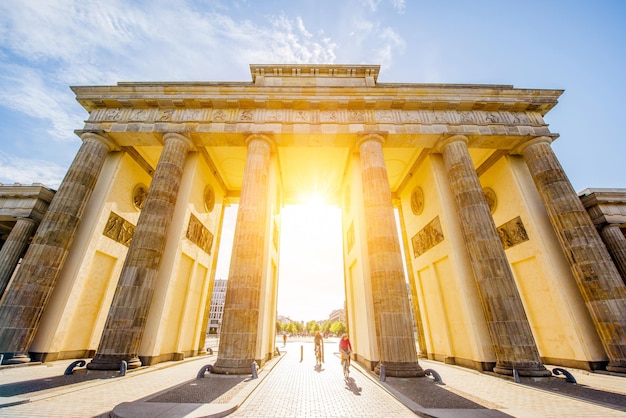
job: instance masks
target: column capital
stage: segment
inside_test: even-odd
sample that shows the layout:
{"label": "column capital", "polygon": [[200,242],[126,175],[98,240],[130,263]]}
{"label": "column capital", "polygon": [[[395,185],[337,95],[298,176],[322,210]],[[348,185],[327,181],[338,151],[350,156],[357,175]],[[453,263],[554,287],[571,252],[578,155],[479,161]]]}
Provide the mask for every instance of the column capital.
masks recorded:
{"label": "column capital", "polygon": [[258,140],[263,141],[270,145],[271,150],[273,151],[276,145],[276,141],[271,134],[265,133],[255,132],[257,133],[247,133],[246,137],[245,138],[245,142],[247,146],[253,141]]}
{"label": "column capital", "polygon": [[20,217],[16,218],[16,221],[23,221],[32,223],[36,225],[37,225],[41,222],[40,221],[29,217]]}
{"label": "column capital", "polygon": [[515,155],[522,155],[525,150],[529,147],[536,144],[543,143],[552,144],[553,138],[546,136],[542,136],[538,137],[534,137],[520,144],[509,153]]}
{"label": "column capital", "polygon": [[194,145],[192,140],[188,137],[179,133],[174,132],[170,132],[163,135],[163,139],[164,143],[168,141],[169,140],[178,140],[186,144],[187,146],[187,150],[190,151],[195,150],[195,145]]}
{"label": "column capital", "polygon": [[355,145],[358,147],[367,141],[376,141],[382,144],[384,144],[386,140],[387,132],[380,132],[361,132],[357,134],[357,139]]}
{"label": "column capital", "polygon": [[462,142],[467,145],[469,142],[469,138],[464,135],[460,135],[456,135],[446,136],[439,139],[433,148],[437,153],[443,153],[443,151],[448,144],[455,142]]}
{"label": "column capital", "polygon": [[115,151],[120,150],[120,147],[110,138],[105,134],[94,132],[84,132],[79,135],[84,143],[88,140],[95,140],[103,144],[108,147],[109,151]]}

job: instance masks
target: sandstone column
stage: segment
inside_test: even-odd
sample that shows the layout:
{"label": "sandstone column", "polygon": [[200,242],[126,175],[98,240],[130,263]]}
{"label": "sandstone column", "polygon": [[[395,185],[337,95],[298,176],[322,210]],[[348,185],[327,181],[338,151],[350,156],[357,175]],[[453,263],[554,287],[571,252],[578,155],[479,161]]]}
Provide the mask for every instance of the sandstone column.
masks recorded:
{"label": "sandstone column", "polygon": [[626,283],[626,238],[622,232],[619,224],[606,224],[600,229],[600,233],[602,240],[605,244],[609,253],[615,264],[624,282]]}
{"label": "sandstone column", "polygon": [[163,136],[164,145],[142,210],[138,220],[119,279],[95,358],[86,366],[90,369],[111,370],[119,369],[122,360],[127,361],[128,368],[135,368],[141,366],[138,353],[155,287],[155,282],[166,243],[168,228],[171,222],[186,158],[193,147],[191,140],[177,133],[168,133]]}
{"label": "sandstone column", "polygon": [[540,137],[523,144],[518,150],[523,156],[529,169],[565,255],[568,259],[573,273],[609,359],[607,370],[626,373],[626,287],[608,253],[604,244],[583,205],[574,190],[551,147],[551,138]]}
{"label": "sandstone column", "polygon": [[476,281],[497,360],[494,370],[498,374],[512,375],[515,368],[521,376],[548,376],[552,375],[542,364],[506,254],[500,239],[467,147],[468,138],[460,135],[456,135],[443,140],[437,145],[443,156],[456,206],[461,222],[464,239]]}
{"label": "sandstone column", "polygon": [[258,329],[261,285],[263,277],[264,253],[268,212],[268,201],[272,140],[264,135],[253,134],[247,140],[248,152],[245,166],[232,250],[230,268],[225,301],[218,356],[212,372],[226,374],[249,374],[257,351],[257,333]]}
{"label": "sandstone column", "polygon": [[6,241],[0,250],[0,299],[6,289],[10,279],[19,261],[20,257],[27,246],[30,239],[36,230],[38,223],[36,220],[28,218],[18,218]]}
{"label": "sandstone column", "polygon": [[360,153],[364,211],[366,227],[368,256],[371,276],[375,326],[379,346],[380,362],[376,368],[378,373],[382,363],[385,367],[386,375],[399,377],[424,376],[424,372],[418,363],[406,284],[389,183],[382,147],[385,138],[377,134],[366,134],[359,138],[357,144]]}
{"label": "sandstone column", "polygon": [[28,350],[36,332],[42,312],[47,303],[71,246],[85,207],[92,193],[108,152],[115,148],[114,143],[107,138],[93,133],[84,133],[82,137],[83,143],[53,199],[36,233],[19,269],[0,307],[0,353],[11,353],[13,357],[4,362],[8,364],[29,362]]}

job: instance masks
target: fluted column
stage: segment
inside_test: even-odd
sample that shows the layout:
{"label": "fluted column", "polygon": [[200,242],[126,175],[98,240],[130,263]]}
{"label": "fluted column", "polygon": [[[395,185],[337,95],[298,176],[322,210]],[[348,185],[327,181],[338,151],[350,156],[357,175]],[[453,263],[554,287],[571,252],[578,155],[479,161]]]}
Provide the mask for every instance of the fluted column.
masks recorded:
{"label": "fluted column", "polygon": [[82,137],[83,142],[66,175],[54,197],[34,237],[15,277],[0,306],[0,353],[11,353],[5,364],[29,362],[28,351],[40,321],[41,314],[47,303],[71,247],[77,229],[87,203],[92,193],[108,153],[116,147],[108,138],[92,133],[84,133]]}
{"label": "fluted column", "polygon": [[517,151],[523,155],[562,248],[568,260],[573,273],[609,359],[607,370],[626,373],[626,287],[608,253],[594,225],[557,159],[550,145],[551,138],[539,137],[522,145]]}
{"label": "fluted column", "polygon": [[33,235],[39,223],[35,220],[30,218],[18,218],[7,239],[0,250],[0,299],[6,289],[10,279],[19,261],[19,259],[27,246],[30,239]]}
{"label": "fluted column", "polygon": [[166,242],[168,229],[172,219],[186,158],[193,147],[191,140],[179,134],[168,133],[163,136],[164,146],[154,173],[143,208],[140,214],[126,258],[121,272],[96,355],[92,361],[86,366],[90,369],[111,370],[119,369],[122,361],[126,361],[129,369],[141,366],[138,353],[155,287],[155,283]]}
{"label": "fluted column", "polygon": [[442,140],[438,145],[444,160],[462,227],[462,232],[482,302],[487,323],[497,361],[494,370],[498,374],[512,375],[515,368],[522,376],[547,376],[551,374],[542,364],[522,302],[502,243],[500,239],[467,147],[467,137],[456,135]]}
{"label": "fluted column", "polygon": [[212,372],[227,374],[250,374],[250,365],[255,359],[259,317],[261,284],[263,277],[264,253],[268,212],[269,181],[272,143],[270,138],[263,135],[253,134],[247,140],[248,149],[237,216],[226,296],[225,301],[218,356]]}
{"label": "fluted column", "polygon": [[619,224],[607,224],[600,229],[600,233],[602,240],[605,244],[609,253],[615,264],[624,282],[626,283],[626,238],[622,232]]}
{"label": "fluted column", "polygon": [[376,370],[384,363],[386,375],[402,377],[424,376],[424,372],[418,363],[401,251],[397,231],[389,183],[382,146],[384,138],[377,134],[366,134],[359,138],[357,144],[360,154],[364,212],[366,231],[368,256],[371,278],[375,327],[377,335],[380,357],[380,362]]}

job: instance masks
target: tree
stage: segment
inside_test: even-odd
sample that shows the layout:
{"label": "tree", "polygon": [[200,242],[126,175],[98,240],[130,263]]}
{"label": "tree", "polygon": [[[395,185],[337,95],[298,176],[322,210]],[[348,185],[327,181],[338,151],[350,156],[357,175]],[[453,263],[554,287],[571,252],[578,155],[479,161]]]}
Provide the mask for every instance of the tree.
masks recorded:
{"label": "tree", "polygon": [[315,331],[319,331],[320,329],[319,323],[316,321],[310,320],[312,321],[307,322],[306,327],[306,329],[309,334],[313,334]]}
{"label": "tree", "polygon": [[344,323],[340,322],[335,322],[331,325],[330,330],[331,332],[336,335],[341,335],[347,331],[346,325]]}
{"label": "tree", "polygon": [[285,331],[286,331],[290,334],[296,334],[298,331],[296,324],[297,323],[291,322],[285,326]]}
{"label": "tree", "polygon": [[329,320],[326,320],[322,326],[322,330],[324,333],[328,333],[332,331],[330,329],[332,324],[333,323]]}
{"label": "tree", "polygon": [[279,334],[284,330],[284,326],[280,321],[276,321],[276,330],[277,334]]}

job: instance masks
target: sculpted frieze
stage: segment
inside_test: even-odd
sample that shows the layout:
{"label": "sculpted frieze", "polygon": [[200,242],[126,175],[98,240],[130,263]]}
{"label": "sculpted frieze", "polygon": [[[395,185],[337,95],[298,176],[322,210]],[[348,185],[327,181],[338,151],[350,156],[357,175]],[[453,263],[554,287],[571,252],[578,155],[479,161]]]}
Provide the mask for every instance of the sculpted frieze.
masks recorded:
{"label": "sculpted frieze", "polygon": [[438,216],[437,216],[415,235],[411,238],[415,259],[444,240],[443,230]]}
{"label": "sculpted frieze", "polygon": [[497,230],[503,245],[505,249],[512,247],[521,243],[529,240],[528,236],[523,223],[519,216],[498,227],[497,226]]}
{"label": "sculpted frieze", "polygon": [[214,237],[212,233],[203,225],[199,219],[192,214],[190,217],[188,227],[186,233],[186,237],[192,242],[205,252],[210,255]]}
{"label": "sculpted frieze", "polygon": [[134,232],[135,226],[114,212],[111,212],[104,229],[103,235],[129,248]]}
{"label": "sculpted frieze", "polygon": [[519,125],[544,126],[545,122],[539,113],[529,112],[481,111],[438,110],[354,109],[337,109],[329,110],[307,109],[159,109],[130,109],[110,108],[94,110],[90,115],[89,122],[142,122],[146,123],[165,122],[268,123],[316,124],[321,123],[344,124],[356,123],[403,124],[414,124],[437,125],[441,124],[458,125]]}

